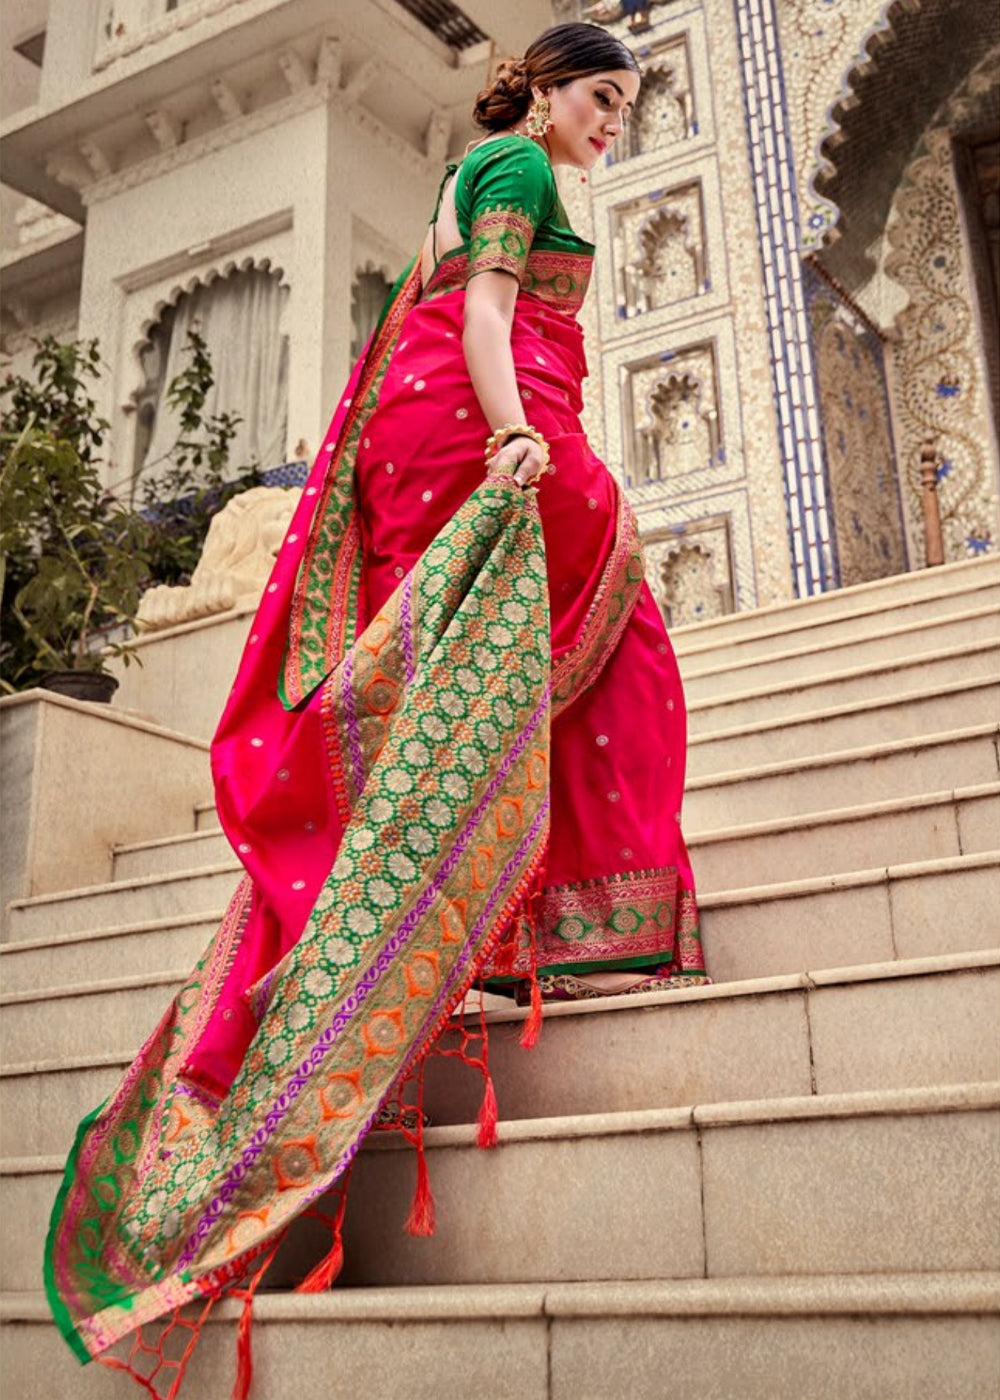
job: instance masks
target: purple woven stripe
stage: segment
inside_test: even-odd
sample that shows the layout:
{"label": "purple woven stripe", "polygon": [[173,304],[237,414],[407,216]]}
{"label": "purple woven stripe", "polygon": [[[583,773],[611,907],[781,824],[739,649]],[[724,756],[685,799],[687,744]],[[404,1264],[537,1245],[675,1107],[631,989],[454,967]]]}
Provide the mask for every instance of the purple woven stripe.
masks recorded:
{"label": "purple woven stripe", "polygon": [[356,797],[360,796],[365,784],[365,771],[360,732],[357,717],[352,683],[353,677],[353,655],[349,649],[345,655],[341,683],[341,702],[347,739],[351,772]]}
{"label": "purple woven stripe", "polygon": [[[260,982],[257,995],[255,999],[257,1007],[264,1008],[269,1004],[273,984],[278,972],[277,964]],[[262,1019],[262,1014],[258,1011],[258,1020]]]}
{"label": "purple woven stripe", "polygon": [[402,629],[402,643],[407,684],[412,683],[415,672],[414,645],[414,623],[412,606],[413,573],[412,569],[407,575],[402,586],[400,606]]}
{"label": "purple woven stripe", "polygon": [[[468,964],[487,924],[493,918],[498,904],[506,899],[508,886],[517,875],[528,853],[538,838],[548,819],[551,800],[547,794],[527,835],[505,867],[473,930],[473,937],[467,940],[433,1008],[425,1019],[422,1030],[434,1024],[443,1014],[456,986],[460,985],[467,974]],[[307,1195],[306,1205],[325,1193],[355,1157],[378,1115],[378,1106],[332,1169],[326,1180]],[[407,1060],[393,1082],[398,1082],[409,1066]]]}
{"label": "purple woven stripe", "polygon": [[355,1014],[375,989],[399,953],[403,949],[455,869],[479,825],[483,813],[492,801],[544,718],[549,702],[549,687],[547,683],[540,702],[524,730],[501,765],[434,878],[383,949],[374,963],[359,980],[357,990],[346,999],[330,1025],[321,1033],[308,1058],[289,1081],[286,1089],[272,1105],[261,1126],[242,1150],[241,1159],[230,1171],[190,1237],[176,1267],[182,1268],[192,1262],[200,1240],[206,1236],[273,1133],[279,1128],[286,1113],[299,1096],[308,1079],[321,1064]]}

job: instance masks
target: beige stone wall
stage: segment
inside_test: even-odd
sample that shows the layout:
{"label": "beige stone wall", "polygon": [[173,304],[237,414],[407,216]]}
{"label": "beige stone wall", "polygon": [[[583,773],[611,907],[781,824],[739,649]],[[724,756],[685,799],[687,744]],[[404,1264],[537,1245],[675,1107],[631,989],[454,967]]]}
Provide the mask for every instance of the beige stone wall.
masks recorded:
{"label": "beige stone wall", "polygon": [[371,229],[379,229],[382,256],[395,276],[418,236],[434,181],[427,174],[409,169],[364,129],[353,130],[350,143],[341,140],[324,92],[312,88],[299,99],[290,99],[272,123],[218,146],[154,158],[136,173],[103,181],[89,193],[87,252],[81,297],[80,334],[97,335],[112,365],[101,407],[114,425],[116,451],[123,465],[132,461],[133,396],[143,383],[138,348],[167,303],[237,266],[271,266],[291,289],[284,322],[290,341],[288,454],[302,438],[316,451],[332,410],[334,394],[348,373],[350,341],[350,286],[355,265],[371,256]]}
{"label": "beige stone wall", "polygon": [[112,850],[116,842],[147,839],[159,835],[167,824],[181,831],[193,827],[194,804],[208,796],[211,786],[207,744],[186,732],[180,734],[107,705],[83,703],[37,689],[0,699],[0,762],[4,791],[4,838],[0,848],[0,882],[3,906],[11,900],[110,880],[112,872]]}
{"label": "beige stone wall", "polygon": [[919,465],[922,442],[934,441],[939,459],[939,488],[947,560],[957,560],[996,546],[1000,535],[1000,484],[997,479],[998,451],[989,404],[989,377],[962,203],[957,187],[952,148],[953,133],[995,117],[1000,97],[1000,50],[993,51],[932,119],[895,195],[886,244],[883,275],[897,287],[905,303],[895,319],[893,353],[896,435],[904,485],[904,497],[918,561],[923,562]]}
{"label": "beige stone wall", "polygon": [[726,0],[706,0],[677,14],[673,6],[654,7],[652,28],[632,43],[644,68],[643,103],[617,162],[597,170],[586,188],[565,180],[565,198],[576,227],[597,245],[595,280],[584,313],[591,367],[585,424],[596,448],[628,489],[646,541],[650,584],[673,624],[788,598],[793,588],[753,196],[732,5]]}

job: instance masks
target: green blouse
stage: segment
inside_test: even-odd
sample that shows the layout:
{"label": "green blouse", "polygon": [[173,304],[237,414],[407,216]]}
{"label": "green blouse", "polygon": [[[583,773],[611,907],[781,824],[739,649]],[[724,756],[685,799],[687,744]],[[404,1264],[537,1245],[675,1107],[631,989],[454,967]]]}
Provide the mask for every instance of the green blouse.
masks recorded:
{"label": "green blouse", "polygon": [[[575,314],[582,303],[590,277],[595,247],[574,234],[557,189],[552,166],[544,150],[533,139],[515,134],[485,140],[459,162],[448,165],[442,187],[454,170],[460,171],[455,190],[456,219],[463,242],[440,259],[425,294],[432,295],[466,283],[469,278],[488,269],[506,271],[517,277],[522,290],[569,314]],[[441,195],[433,216],[436,223]]]}

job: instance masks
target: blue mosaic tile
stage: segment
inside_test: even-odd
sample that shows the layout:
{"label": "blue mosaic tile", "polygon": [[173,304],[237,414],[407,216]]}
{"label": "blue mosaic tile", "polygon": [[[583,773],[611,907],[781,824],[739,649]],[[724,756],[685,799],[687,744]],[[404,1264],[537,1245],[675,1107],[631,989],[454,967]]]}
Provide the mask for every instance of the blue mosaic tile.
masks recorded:
{"label": "blue mosaic tile", "polygon": [[734,12],[743,72],[744,102],[771,345],[780,450],[782,457],[795,588],[800,597],[836,588],[839,582],[821,432],[816,408],[812,346],[809,337],[798,244],[799,215],[791,152],[787,137],[788,122],[773,0],[734,0]]}

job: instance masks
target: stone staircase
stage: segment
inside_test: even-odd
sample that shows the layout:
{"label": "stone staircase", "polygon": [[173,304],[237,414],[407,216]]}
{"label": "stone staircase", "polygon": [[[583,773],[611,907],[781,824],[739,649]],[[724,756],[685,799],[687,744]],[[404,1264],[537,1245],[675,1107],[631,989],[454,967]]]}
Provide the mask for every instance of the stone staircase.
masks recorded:
{"label": "stone staircase", "polygon": [[[700,894],[713,987],[549,1008],[537,1050],[519,1051],[520,1011],[492,1012],[491,1059],[502,1116],[499,1151],[473,1148],[480,1084],[450,1061],[434,1061],[427,1080],[429,1171],[438,1203],[438,1234],[416,1241],[402,1231],[415,1177],[412,1154],[387,1137],[366,1148],[352,1182],[342,1284],[328,1295],[260,1294],[255,1313],[255,1400],[365,1395],[366,1400],[661,1400],[983,1400],[1000,1388],[1000,1036],[1000,560],[985,559],[678,630],[675,637],[689,700],[691,737],[685,818]],[[0,961],[3,987],[2,1123],[4,1395],[19,1400],[128,1395],[129,1382],[93,1365],[81,1371],[53,1330],[39,1288],[44,1227],[76,1121],[108,1093],[214,928],[239,870],[207,803],[192,791],[190,829],[136,842],[122,813],[122,843],[109,852],[105,883],[17,899],[8,908]],[[181,1392],[185,1400],[223,1400],[232,1384],[236,1308],[217,1308]],[[317,1241],[304,1227],[282,1249],[277,1282],[291,1282],[311,1262]]]}

